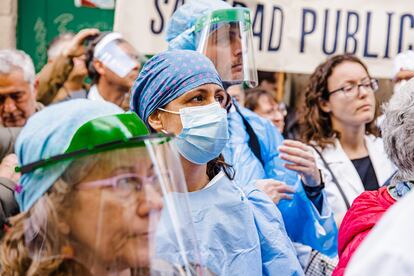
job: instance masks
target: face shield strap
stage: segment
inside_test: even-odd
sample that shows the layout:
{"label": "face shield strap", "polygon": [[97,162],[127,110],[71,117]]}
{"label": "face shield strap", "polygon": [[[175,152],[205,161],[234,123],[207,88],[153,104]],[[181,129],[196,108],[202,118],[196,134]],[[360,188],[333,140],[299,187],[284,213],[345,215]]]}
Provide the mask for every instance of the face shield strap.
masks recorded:
{"label": "face shield strap", "polygon": [[146,140],[155,139],[166,138],[166,142],[170,140],[175,135],[168,133],[170,134],[152,134],[144,136],[130,138],[125,140],[119,140],[106,143],[94,146],[90,148],[86,148],[62,154],[54,156],[49,158],[36,161],[20,167],[16,167],[15,171],[23,174],[31,172],[38,168],[74,158],[76,158],[91,154],[113,149],[127,147],[127,144],[138,146],[143,146],[142,143],[145,143]]}

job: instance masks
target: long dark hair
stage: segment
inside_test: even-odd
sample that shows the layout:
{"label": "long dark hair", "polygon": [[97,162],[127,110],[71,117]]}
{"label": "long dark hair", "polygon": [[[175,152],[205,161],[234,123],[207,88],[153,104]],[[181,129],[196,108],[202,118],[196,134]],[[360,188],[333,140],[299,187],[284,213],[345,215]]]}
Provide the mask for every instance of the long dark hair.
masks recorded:
{"label": "long dark hair", "polygon": [[207,163],[207,172],[206,172],[208,176],[210,181],[218,174],[222,171],[223,171],[230,180],[234,180],[235,174],[234,168],[232,166],[225,162],[224,158],[221,153],[218,157],[212,160]]}
{"label": "long dark hair", "polygon": [[[345,54],[343,55],[337,55],[330,58],[326,61],[318,66],[310,77],[305,94],[305,102],[303,108],[299,108],[300,135],[303,142],[308,143],[313,142],[322,149],[329,145],[334,145],[335,139],[340,137],[340,133],[333,129],[330,114],[325,112],[321,108],[321,101],[327,101],[329,97],[328,84],[328,80],[334,69],[336,67],[344,62],[352,62],[360,64],[370,76],[366,65],[358,58],[349,54]],[[379,136],[379,130],[375,123],[375,119],[378,114],[378,108],[376,108],[374,120],[366,124],[366,134],[372,134],[375,136]]]}

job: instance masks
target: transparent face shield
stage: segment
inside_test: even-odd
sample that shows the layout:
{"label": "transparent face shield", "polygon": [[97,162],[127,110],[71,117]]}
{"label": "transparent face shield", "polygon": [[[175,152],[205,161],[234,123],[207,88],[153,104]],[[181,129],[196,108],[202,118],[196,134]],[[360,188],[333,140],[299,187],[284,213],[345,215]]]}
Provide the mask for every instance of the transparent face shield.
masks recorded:
{"label": "transparent face shield", "polygon": [[196,21],[195,32],[200,35],[199,45],[197,51],[207,56],[214,64],[223,81],[229,85],[239,84],[243,83],[250,87],[255,87],[258,83],[257,71],[254,60],[254,51],[253,47],[251,22],[249,10],[244,8],[234,8],[214,11]]}
{"label": "transparent face shield", "polygon": [[28,212],[24,222],[24,233],[26,246],[34,263],[41,267],[55,266],[57,271],[67,275],[212,275],[202,266],[188,204],[186,184],[177,152],[172,144],[171,138],[150,136],[135,143],[123,148],[104,151],[74,159],[66,171],[53,185],[46,194],[39,199]]}
{"label": "transparent face shield", "polygon": [[[110,35],[116,35],[116,33],[108,35],[101,41],[96,45],[94,53],[94,57],[100,61],[108,68],[117,75],[122,78],[126,77],[138,64],[141,59],[137,56],[131,56],[127,53],[119,46],[120,40],[115,36]],[[109,36],[108,40],[106,38]]]}

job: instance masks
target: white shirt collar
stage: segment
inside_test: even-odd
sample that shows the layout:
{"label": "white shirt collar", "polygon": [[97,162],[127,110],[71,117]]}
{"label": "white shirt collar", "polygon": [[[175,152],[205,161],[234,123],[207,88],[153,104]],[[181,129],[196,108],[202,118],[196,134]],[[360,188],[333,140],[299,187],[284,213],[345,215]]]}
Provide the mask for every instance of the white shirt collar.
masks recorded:
{"label": "white shirt collar", "polygon": [[106,101],[101,95],[98,90],[97,85],[92,85],[90,89],[88,95],[88,99],[98,101]]}
{"label": "white shirt collar", "polygon": [[218,182],[221,178],[225,176],[224,172],[222,171],[220,171],[219,174],[216,175],[202,190],[206,189],[212,186]]}

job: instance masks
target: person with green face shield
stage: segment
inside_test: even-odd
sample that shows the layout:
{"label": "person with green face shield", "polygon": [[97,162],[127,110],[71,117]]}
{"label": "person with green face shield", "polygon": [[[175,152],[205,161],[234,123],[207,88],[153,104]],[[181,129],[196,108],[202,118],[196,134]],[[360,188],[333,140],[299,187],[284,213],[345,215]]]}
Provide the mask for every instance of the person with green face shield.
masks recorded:
{"label": "person with green face shield", "polygon": [[[235,178],[241,185],[265,180],[284,182],[295,190],[291,200],[281,200],[277,205],[283,216],[287,232],[292,241],[309,246],[299,257],[304,268],[310,259],[310,247],[332,257],[337,255],[337,230],[332,211],[328,204],[320,172],[316,165],[315,156],[311,148],[297,141],[285,141],[280,133],[271,122],[262,118],[233,101],[232,107],[228,106],[228,117],[229,140],[222,152],[225,161],[233,166],[236,172]],[[205,55],[213,62],[226,87],[241,82],[247,86],[256,86],[257,78],[252,39],[252,22],[249,9],[238,7],[234,8],[224,1],[214,0],[200,0],[190,1],[177,9],[169,21],[166,36],[170,50],[189,50],[196,51]]]}
{"label": "person with green face shield", "polygon": [[[16,191],[16,198],[22,213],[10,219],[10,225],[0,248],[1,275],[187,275],[208,275],[201,265],[186,195],[187,191],[177,152],[171,145],[172,137],[164,135],[150,135],[144,123],[134,113],[123,113],[120,108],[110,103],[95,102],[82,99],[54,105],[38,113],[30,119],[17,140],[16,149],[20,166],[17,170],[23,173]],[[172,252],[167,244],[172,238],[177,246]]]}

